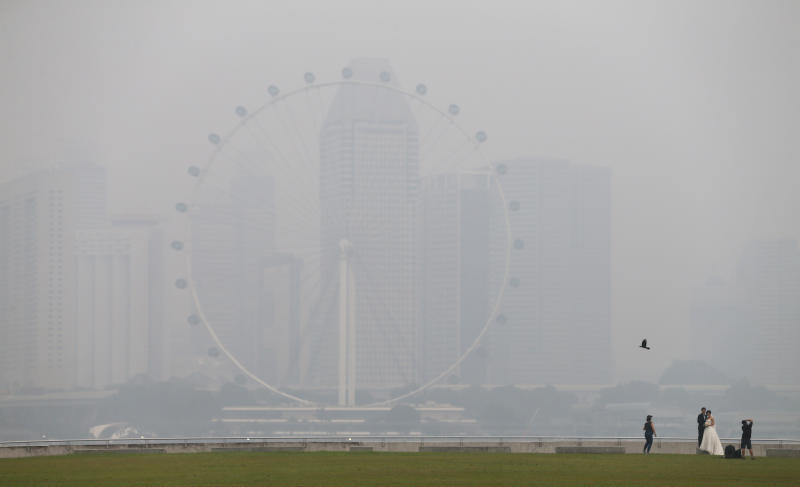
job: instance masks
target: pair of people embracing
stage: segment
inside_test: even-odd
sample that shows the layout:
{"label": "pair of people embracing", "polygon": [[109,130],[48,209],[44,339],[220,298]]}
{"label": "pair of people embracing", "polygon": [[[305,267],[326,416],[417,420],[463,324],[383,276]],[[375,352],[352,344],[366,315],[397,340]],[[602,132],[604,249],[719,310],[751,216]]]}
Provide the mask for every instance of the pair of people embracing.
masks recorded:
{"label": "pair of people embracing", "polygon": [[703,407],[697,418],[698,428],[698,448],[712,455],[723,456],[724,450],[716,430],[716,422],[711,410]]}

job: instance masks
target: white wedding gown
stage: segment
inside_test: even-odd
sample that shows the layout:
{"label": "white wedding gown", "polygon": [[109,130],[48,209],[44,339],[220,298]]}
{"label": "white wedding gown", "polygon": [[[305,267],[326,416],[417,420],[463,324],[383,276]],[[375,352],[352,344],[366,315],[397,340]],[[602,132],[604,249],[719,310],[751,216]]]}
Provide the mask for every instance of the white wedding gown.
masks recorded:
{"label": "white wedding gown", "polygon": [[[704,429],[703,438],[699,449],[705,451],[712,455],[724,456],[724,451],[721,442],[714,426],[709,425]],[[711,422],[708,420],[707,424]]]}

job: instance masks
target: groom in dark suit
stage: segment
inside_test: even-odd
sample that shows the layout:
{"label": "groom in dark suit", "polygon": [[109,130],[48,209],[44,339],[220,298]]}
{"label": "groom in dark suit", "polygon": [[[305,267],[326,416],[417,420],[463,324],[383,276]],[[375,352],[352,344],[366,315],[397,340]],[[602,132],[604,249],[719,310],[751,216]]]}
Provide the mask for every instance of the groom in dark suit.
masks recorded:
{"label": "groom in dark suit", "polygon": [[702,406],[701,413],[697,416],[698,430],[698,447],[701,445],[703,437],[705,427],[706,415],[706,408]]}

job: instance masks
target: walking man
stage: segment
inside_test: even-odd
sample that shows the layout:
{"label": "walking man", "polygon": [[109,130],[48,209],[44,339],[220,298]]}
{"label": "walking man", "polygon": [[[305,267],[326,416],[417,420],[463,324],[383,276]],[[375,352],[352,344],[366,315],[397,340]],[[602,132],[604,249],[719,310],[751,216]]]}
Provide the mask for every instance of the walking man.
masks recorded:
{"label": "walking man", "polygon": [[703,437],[705,427],[706,415],[706,408],[702,406],[700,414],[697,417],[698,439],[698,448],[701,445]]}
{"label": "walking man", "polygon": [[749,449],[750,455],[754,461],[754,456],[752,448],[751,440],[753,421],[753,419],[746,419],[742,421],[742,435],[740,449],[741,447],[741,458],[744,459],[745,457],[745,448]]}

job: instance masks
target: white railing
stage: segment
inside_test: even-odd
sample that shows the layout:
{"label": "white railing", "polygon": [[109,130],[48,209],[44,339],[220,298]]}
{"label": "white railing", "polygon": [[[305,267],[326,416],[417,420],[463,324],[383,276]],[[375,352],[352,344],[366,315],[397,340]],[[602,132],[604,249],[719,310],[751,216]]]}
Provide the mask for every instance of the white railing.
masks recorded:
{"label": "white railing", "polygon": [[[94,446],[110,448],[115,445],[150,447],[161,445],[183,445],[263,443],[290,443],[300,445],[311,443],[413,443],[422,444],[445,443],[494,443],[498,444],[509,443],[545,443],[571,441],[580,443],[585,442],[604,442],[621,444],[630,441],[643,441],[642,436],[515,436],[511,435],[499,436],[380,435],[322,436],[299,436],[260,436],[190,437],[152,437],[109,439],[49,439],[0,441],[0,448],[19,447],[76,446]],[[753,438],[752,443],[771,445],[781,448],[786,447],[800,446],[800,439],[766,438]],[[696,437],[656,437],[656,441],[662,441],[696,443]],[[739,443],[740,437],[734,438],[720,438],[723,443]]]}

